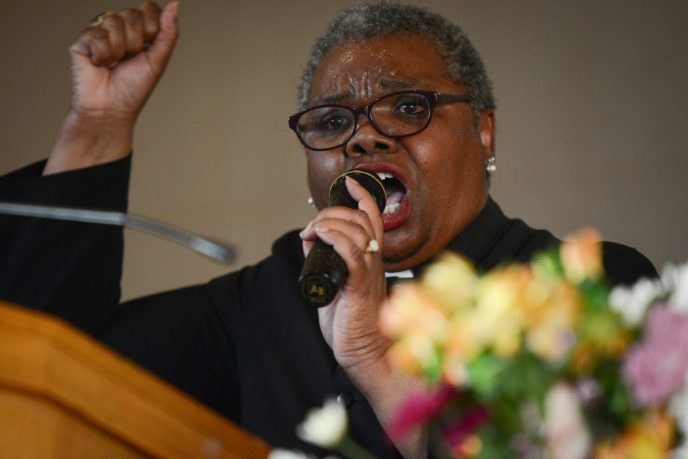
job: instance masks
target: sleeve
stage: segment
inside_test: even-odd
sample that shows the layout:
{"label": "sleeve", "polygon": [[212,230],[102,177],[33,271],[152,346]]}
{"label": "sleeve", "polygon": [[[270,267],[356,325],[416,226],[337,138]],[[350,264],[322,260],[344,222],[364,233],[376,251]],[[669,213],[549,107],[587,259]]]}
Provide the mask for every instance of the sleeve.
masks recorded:
{"label": "sleeve", "polygon": [[658,273],[650,260],[641,253],[635,249],[621,244],[609,242],[604,242],[603,247],[603,262],[606,275],[612,285],[626,284],[626,285],[634,283],[641,278],[651,278],[658,277]]}
{"label": "sleeve", "polygon": [[[15,303],[60,316],[90,333],[96,333],[119,300],[123,250],[122,228],[107,226],[24,217],[0,216],[0,298]],[[125,211],[127,206],[129,178],[131,156],[116,162],[42,177],[44,161],[0,177],[0,200],[16,202],[48,204]]]}
{"label": "sleeve", "polygon": [[[11,302],[59,316],[98,338],[102,342],[231,419],[239,420],[239,403],[234,344],[206,286],[188,287],[120,304],[120,284],[123,256],[123,231],[118,227],[23,217],[0,216],[0,298]],[[6,201],[126,211],[131,157],[116,162],[42,177],[43,161],[0,177],[0,200]]]}

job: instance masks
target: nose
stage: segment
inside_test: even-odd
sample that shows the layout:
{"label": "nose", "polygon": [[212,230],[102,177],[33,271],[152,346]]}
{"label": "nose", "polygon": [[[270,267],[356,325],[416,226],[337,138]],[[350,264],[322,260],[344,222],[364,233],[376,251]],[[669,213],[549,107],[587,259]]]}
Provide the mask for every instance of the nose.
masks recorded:
{"label": "nose", "polygon": [[348,157],[356,157],[364,154],[383,153],[391,153],[397,150],[397,140],[379,132],[366,114],[360,114],[358,118],[356,130],[345,146],[345,151]]}

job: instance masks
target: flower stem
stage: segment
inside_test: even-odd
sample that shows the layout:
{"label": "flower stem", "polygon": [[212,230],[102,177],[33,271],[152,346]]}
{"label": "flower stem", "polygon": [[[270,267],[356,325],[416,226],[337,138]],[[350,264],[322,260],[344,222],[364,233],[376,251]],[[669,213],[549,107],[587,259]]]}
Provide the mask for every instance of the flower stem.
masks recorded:
{"label": "flower stem", "polygon": [[351,459],[377,459],[373,455],[360,445],[356,442],[351,439],[347,436],[345,436],[342,441],[338,444],[337,449],[344,457]]}

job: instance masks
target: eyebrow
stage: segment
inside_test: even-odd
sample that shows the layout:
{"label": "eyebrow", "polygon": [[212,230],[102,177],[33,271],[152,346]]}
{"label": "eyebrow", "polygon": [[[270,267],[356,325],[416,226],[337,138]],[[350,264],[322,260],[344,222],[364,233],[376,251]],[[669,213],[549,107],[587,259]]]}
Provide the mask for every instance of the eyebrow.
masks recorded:
{"label": "eyebrow", "polygon": [[[380,81],[379,86],[382,89],[398,90],[415,89],[419,89],[422,87],[415,83],[397,80],[386,80],[384,79]],[[352,98],[352,93],[348,91],[346,92],[323,96],[313,101],[313,105],[317,105],[340,104],[344,101]]]}
{"label": "eyebrow", "polygon": [[418,84],[406,81],[392,80],[384,80],[384,79],[380,81],[380,87],[383,89],[416,89],[420,88]]}
{"label": "eyebrow", "polygon": [[314,105],[338,104],[347,99],[351,97],[351,92],[346,92],[342,93],[324,96],[319,98],[314,101]]}

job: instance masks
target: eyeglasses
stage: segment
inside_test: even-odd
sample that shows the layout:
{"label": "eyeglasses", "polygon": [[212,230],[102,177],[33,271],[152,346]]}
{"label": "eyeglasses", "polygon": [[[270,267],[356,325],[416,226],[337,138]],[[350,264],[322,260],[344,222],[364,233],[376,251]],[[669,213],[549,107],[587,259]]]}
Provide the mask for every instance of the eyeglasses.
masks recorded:
{"label": "eyeglasses", "polygon": [[359,116],[365,115],[380,134],[391,137],[402,137],[416,134],[424,130],[430,123],[435,106],[442,103],[465,102],[471,101],[471,97],[466,95],[453,95],[430,91],[418,91],[397,92],[388,94],[365,106],[355,107],[332,104],[314,106],[289,117],[289,126],[296,134],[302,144],[312,150],[329,150],[345,144],[351,139],[356,131]]}

